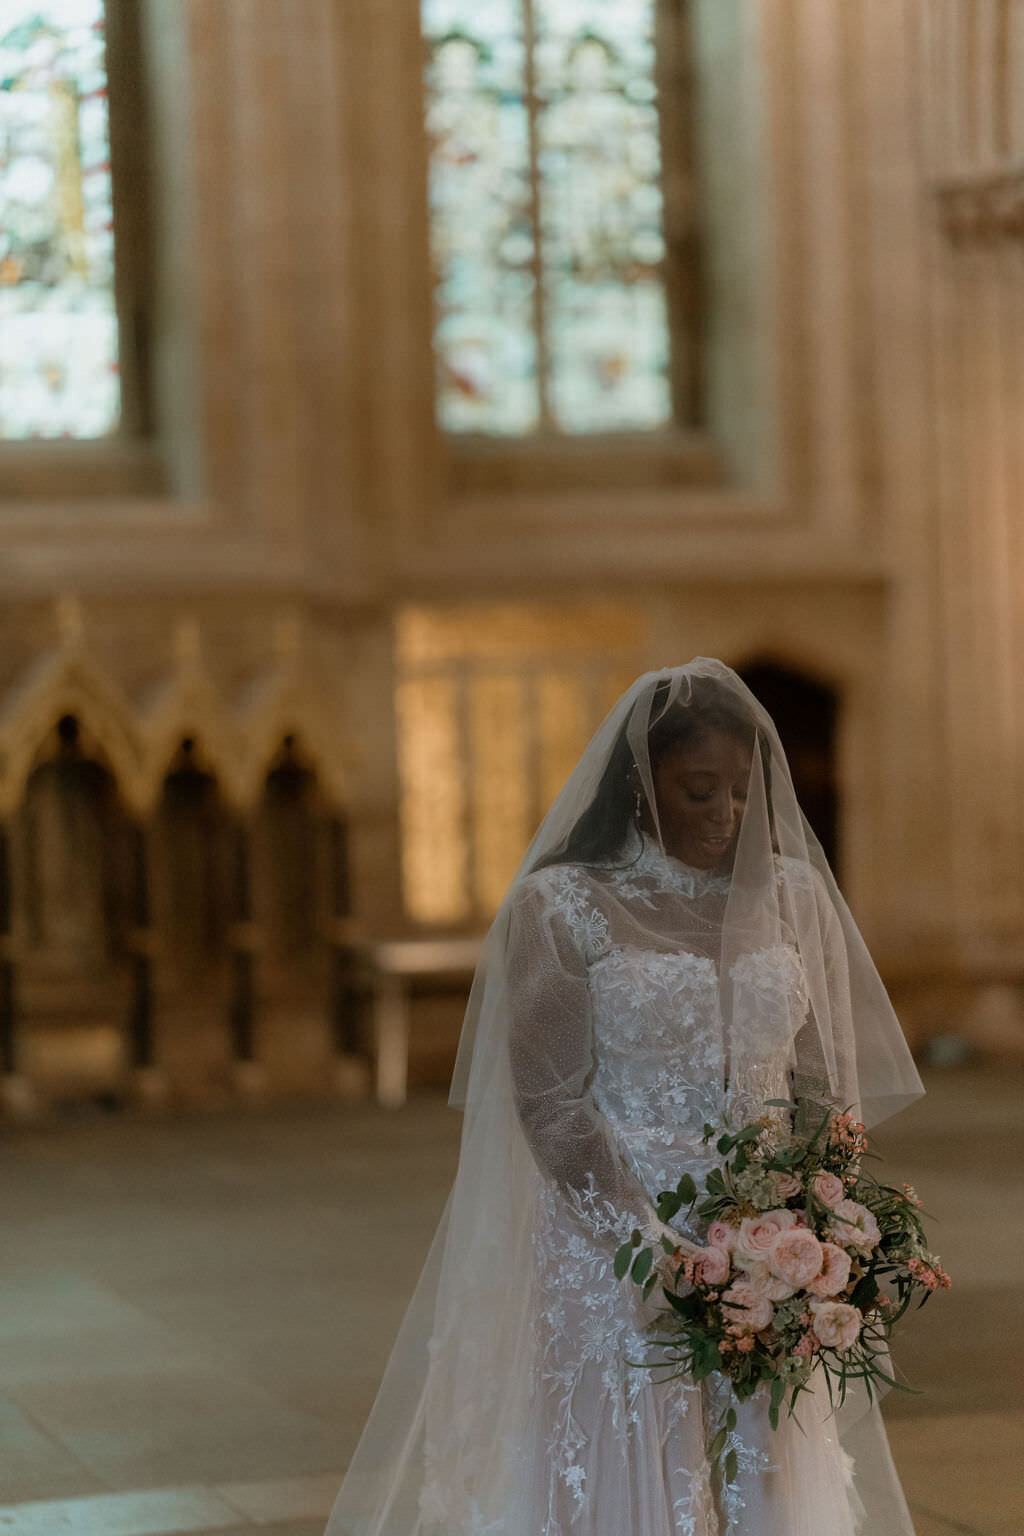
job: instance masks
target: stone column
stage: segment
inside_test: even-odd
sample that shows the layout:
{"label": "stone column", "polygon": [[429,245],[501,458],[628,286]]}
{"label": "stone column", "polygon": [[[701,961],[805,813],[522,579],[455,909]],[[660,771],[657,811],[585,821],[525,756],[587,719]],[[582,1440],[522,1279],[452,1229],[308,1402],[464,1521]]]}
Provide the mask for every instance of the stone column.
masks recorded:
{"label": "stone column", "polygon": [[14,963],[11,939],[12,919],[9,843],[7,827],[0,821],[0,1104],[7,1113],[22,1118],[30,1116],[35,1110],[35,1098],[29,1085],[19,1071],[19,1056]]}
{"label": "stone column", "polygon": [[144,1104],[157,1105],[165,1101],[168,1091],[166,1075],[158,1063],[154,1023],[153,973],[155,942],[150,896],[149,843],[148,825],[143,819],[135,819],[131,827],[132,869],[131,994],[127,1024],[127,1049],[133,1095]]}
{"label": "stone column", "polygon": [[266,1073],[256,1059],[255,1040],[256,996],[256,956],[258,936],[252,913],[252,881],[251,828],[248,817],[239,815],[232,826],[233,849],[232,920],[229,938],[231,952],[228,1015],[233,1080],[236,1088],[244,1098],[258,1098],[266,1088]]}
{"label": "stone column", "polygon": [[352,917],[351,871],[347,820],[335,812],[326,821],[329,859],[331,962],[331,992],[330,1001],[332,1042],[335,1055],[335,1078],[338,1091],[345,1098],[363,1098],[369,1093],[370,1070],[365,1041],[368,994],[366,978],[362,976],[357,926]]}

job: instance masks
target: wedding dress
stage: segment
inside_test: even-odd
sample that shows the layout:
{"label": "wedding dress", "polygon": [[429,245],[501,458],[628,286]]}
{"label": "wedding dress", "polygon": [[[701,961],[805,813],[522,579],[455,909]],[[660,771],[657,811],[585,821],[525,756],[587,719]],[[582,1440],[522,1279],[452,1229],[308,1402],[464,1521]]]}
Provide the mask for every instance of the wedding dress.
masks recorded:
{"label": "wedding dress", "polygon": [[[333,1536],[913,1536],[876,1407],[861,1401],[834,1416],[821,1389],[803,1396],[798,1416],[772,1431],[760,1393],[740,1407],[730,1442],[739,1462],[735,1483],[720,1489],[710,1478],[706,1445],[730,1396],[724,1376],[697,1383],[657,1368],[648,1330],[659,1303],[613,1273],[614,1252],[635,1227],[657,1233],[656,1196],[688,1172],[699,1183],[718,1158],[704,1127],[789,1113],[767,1101],[796,1099],[805,1116],[868,1101],[878,1116],[921,1089],[876,976],[795,802],[780,745],[766,715],[721,662],[701,662],[639,679],[603,727],[535,840],[492,931],[471,1001],[453,1092],[467,1107],[459,1174],[375,1407],[327,1529]],[[585,808],[599,805],[628,755],[654,810],[648,736],[667,707],[713,709],[723,691],[767,743],[751,766],[751,791],[735,856],[727,870],[693,868],[664,852],[655,815],[653,835],[630,825],[612,858],[577,861],[566,855]]]}

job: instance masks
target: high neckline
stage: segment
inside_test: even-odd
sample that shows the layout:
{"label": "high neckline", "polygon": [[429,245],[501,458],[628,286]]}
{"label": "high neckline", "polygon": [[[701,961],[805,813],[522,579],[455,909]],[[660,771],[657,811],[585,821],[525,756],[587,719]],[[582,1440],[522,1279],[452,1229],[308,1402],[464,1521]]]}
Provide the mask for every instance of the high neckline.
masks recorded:
{"label": "high neckline", "polygon": [[690,897],[728,890],[731,884],[731,872],[714,869],[709,870],[697,868],[665,852],[657,840],[649,832],[631,829],[622,853],[629,862],[626,873],[645,875]]}

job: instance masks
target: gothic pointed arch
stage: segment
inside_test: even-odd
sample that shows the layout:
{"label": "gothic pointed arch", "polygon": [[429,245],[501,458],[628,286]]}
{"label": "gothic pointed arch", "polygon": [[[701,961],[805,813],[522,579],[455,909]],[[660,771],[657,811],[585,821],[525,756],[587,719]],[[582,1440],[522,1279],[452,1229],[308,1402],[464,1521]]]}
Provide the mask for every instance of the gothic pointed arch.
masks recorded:
{"label": "gothic pointed arch", "polygon": [[838,689],[825,677],[784,660],[775,652],[758,652],[736,669],[776,722],[788,759],[799,801],[834,870],[841,865],[840,812],[837,765],[836,736],[841,699]]}
{"label": "gothic pointed arch", "polygon": [[129,701],[97,662],[83,650],[64,650],[38,667],[11,696],[0,720],[0,810],[10,811],[20,802],[30,775],[58,723],[66,717],[75,719],[92,752],[107,764],[126,803],[136,809],[142,794],[142,752]]}

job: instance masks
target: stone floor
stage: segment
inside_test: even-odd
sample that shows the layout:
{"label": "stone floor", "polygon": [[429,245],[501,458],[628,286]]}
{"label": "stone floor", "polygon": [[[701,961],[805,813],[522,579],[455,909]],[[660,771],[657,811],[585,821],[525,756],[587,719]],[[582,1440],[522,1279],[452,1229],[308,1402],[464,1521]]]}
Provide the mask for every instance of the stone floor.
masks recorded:
{"label": "stone floor", "polygon": [[[0,1536],[169,1536],[176,1532],[220,1532],[224,1536],[319,1536],[415,1278],[416,1264],[393,1262],[389,1233],[400,1232],[403,1260],[425,1251],[454,1170],[460,1117],[429,1097],[399,1112],[324,1106],[155,1119],[95,1116],[32,1129],[0,1127]],[[1024,1266],[1022,1256],[1024,1121],[1021,1076],[963,1071],[931,1075],[929,1097],[884,1128],[879,1141],[897,1173],[916,1184],[938,1219],[935,1242],[956,1283],[907,1324],[896,1358],[922,1396],[891,1395],[887,1411],[894,1451],[922,1536],[1019,1536],[1024,1530]]]}

